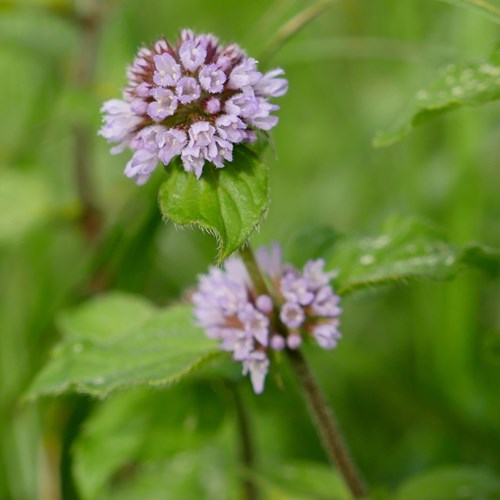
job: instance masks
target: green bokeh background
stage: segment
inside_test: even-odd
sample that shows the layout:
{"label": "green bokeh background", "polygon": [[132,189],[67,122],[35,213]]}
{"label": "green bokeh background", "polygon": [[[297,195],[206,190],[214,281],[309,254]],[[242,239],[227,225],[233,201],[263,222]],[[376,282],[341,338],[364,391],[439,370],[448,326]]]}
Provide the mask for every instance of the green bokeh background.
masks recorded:
{"label": "green bokeh background", "polygon": [[[101,28],[94,81],[84,86],[73,77],[81,56],[82,32],[66,15],[65,1],[0,1],[0,168],[0,208],[0,494],[0,498],[22,500],[77,497],[69,471],[72,443],[85,417],[98,405],[78,396],[20,405],[20,398],[59,337],[54,319],[60,310],[78,304],[105,283],[107,288],[143,294],[162,305],[176,298],[214,260],[215,241],[195,230],[181,231],[162,223],[156,205],[156,189],[166,172],[159,168],[149,186],[138,188],[121,174],[129,153],[112,157],[105,141],[97,137],[102,100],[116,97],[125,83],[125,71],[139,45],[163,34],[173,38],[182,26],[215,33],[224,41],[236,41],[257,57],[282,23],[313,2],[294,0],[211,1],[115,0]],[[284,67],[291,86],[287,95],[280,99],[280,125],[272,132],[275,154],[268,153],[272,199],[270,213],[253,239],[254,244],[290,241],[296,233],[313,224],[329,224],[341,232],[373,233],[390,214],[424,216],[441,227],[448,240],[459,245],[474,240],[500,247],[499,104],[453,112],[420,127],[399,145],[377,151],[370,141],[378,130],[391,125],[442,65],[486,59],[499,36],[498,27],[482,16],[435,0],[345,0],[334,5],[295,36],[273,56],[270,66]],[[312,350],[307,354],[338,414],[354,454],[369,483],[384,489],[394,488],[406,478],[439,465],[474,465],[500,472],[500,294],[497,283],[471,271],[450,283],[425,283],[377,294],[366,294],[344,304],[343,339],[335,353]],[[326,461],[290,378],[283,389],[272,379],[265,395],[256,398],[244,384],[244,400],[250,409],[261,466],[297,460]],[[100,245],[86,241],[77,225],[80,206],[74,180],[74,125],[88,129],[88,155],[109,242],[98,259],[92,254]],[[90,8],[90,2],[75,2],[78,9]],[[88,282],[90,271],[99,279]]]}

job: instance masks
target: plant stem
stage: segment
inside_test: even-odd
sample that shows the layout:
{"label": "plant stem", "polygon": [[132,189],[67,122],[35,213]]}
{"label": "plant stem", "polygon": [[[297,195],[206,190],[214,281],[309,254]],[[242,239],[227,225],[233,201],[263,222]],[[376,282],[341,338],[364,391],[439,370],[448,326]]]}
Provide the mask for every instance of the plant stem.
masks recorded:
{"label": "plant stem", "polygon": [[246,500],[258,500],[258,492],[254,483],[248,473],[253,470],[255,463],[255,457],[250,425],[247,413],[244,406],[238,389],[234,384],[230,384],[230,389],[233,397],[236,416],[236,422],[240,440],[240,461],[244,468],[242,480],[243,492],[243,498]]}
{"label": "plant stem", "polygon": [[[332,411],[328,404],[305,359],[300,351],[287,349],[286,352],[299,382],[311,416],[322,442],[324,448],[331,462],[336,465],[346,482],[352,494],[356,498],[365,497],[367,493],[359,472],[351,457]],[[251,279],[258,294],[270,294],[251,247],[248,243],[244,248],[240,248],[239,253],[242,258]],[[276,322],[281,328],[285,328],[280,322]],[[287,332],[281,332],[286,336]]]}
{"label": "plant stem", "polygon": [[248,242],[245,246],[240,248],[239,251],[241,257],[244,263],[249,275],[252,282],[258,295],[269,295],[268,289],[264,279],[254,255],[253,251]]}
{"label": "plant stem", "polygon": [[313,421],[321,438],[323,446],[330,460],[335,464],[345,480],[354,497],[358,498],[365,497],[367,493],[359,472],[350,455],[332,411],[328,404],[305,359],[299,350],[287,350],[287,354],[299,382]]}

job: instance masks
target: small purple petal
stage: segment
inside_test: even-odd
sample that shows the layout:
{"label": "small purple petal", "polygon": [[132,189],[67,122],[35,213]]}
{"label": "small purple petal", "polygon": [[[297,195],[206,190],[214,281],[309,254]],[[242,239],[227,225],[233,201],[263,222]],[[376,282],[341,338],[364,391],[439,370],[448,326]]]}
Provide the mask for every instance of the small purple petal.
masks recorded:
{"label": "small purple petal", "polygon": [[254,351],[243,363],[243,375],[250,373],[251,382],[255,393],[259,394],[263,393],[265,380],[269,369],[269,361],[264,352],[258,351]]}
{"label": "small purple petal", "polygon": [[296,333],[291,333],[287,338],[287,345],[289,348],[294,350],[299,348],[302,343],[302,339],[301,336]]}
{"label": "small purple petal", "polygon": [[150,91],[155,100],[148,105],[147,110],[148,115],[155,121],[161,121],[167,117],[174,114],[178,105],[176,96],[171,90],[158,87]]}
{"label": "small purple petal", "polygon": [[200,88],[195,78],[189,77],[182,77],[178,82],[176,88],[177,95],[179,100],[182,104],[186,104],[194,101],[199,98],[201,93]]}
{"label": "small purple petal", "polygon": [[280,351],[284,349],[286,345],[286,342],[284,337],[276,334],[271,337],[270,346],[273,350],[278,351]]}
{"label": "small purple petal", "polygon": [[194,172],[197,179],[201,177],[202,172],[205,161],[205,157],[201,148],[196,147],[187,146],[182,150],[181,157],[185,171],[190,172]]}
{"label": "small purple petal", "polygon": [[205,121],[200,121],[192,124],[189,130],[190,144],[189,142],[190,147],[197,147],[195,148],[205,147],[211,144],[215,132],[215,128],[209,123]]}
{"label": "small purple petal", "polygon": [[221,104],[220,100],[214,97],[209,99],[205,102],[205,111],[210,114],[216,114],[220,112],[221,108]]}
{"label": "small purple petal", "polygon": [[291,302],[287,302],[281,307],[280,314],[280,319],[287,327],[292,329],[297,328],[301,326],[305,319],[305,314],[303,309],[296,303]]}
{"label": "small purple petal", "polygon": [[246,58],[231,71],[227,87],[233,89],[239,89],[244,87],[253,85],[261,79],[262,74],[256,70],[257,62],[254,58]]}
{"label": "small purple petal", "polygon": [[207,54],[206,50],[204,46],[200,44],[188,39],[181,46],[179,50],[179,55],[182,63],[184,67],[189,71],[193,72],[197,70],[204,62]]}
{"label": "small purple petal", "polygon": [[210,93],[218,93],[222,92],[226,78],[225,73],[215,64],[210,64],[203,67],[199,73],[199,79],[201,87],[205,90]]}
{"label": "small purple petal", "polygon": [[255,302],[258,309],[262,312],[266,314],[268,314],[272,312],[274,308],[274,304],[272,298],[268,295],[262,295],[258,296]]}
{"label": "small purple petal", "polygon": [[168,130],[162,134],[162,139],[161,148],[158,154],[159,158],[164,165],[168,165],[173,158],[181,153],[184,147],[187,143],[187,136],[185,132],[181,130],[172,128]]}
{"label": "small purple petal", "polygon": [[263,75],[261,79],[253,85],[256,95],[264,97],[279,97],[283,95],[287,92],[288,88],[288,81],[284,78],[276,78],[277,76],[285,74],[282,69],[278,68],[270,71]]}
{"label": "small purple petal", "polygon": [[153,76],[153,80],[156,85],[167,86],[174,86],[180,77],[181,75],[181,67],[170,54],[154,55],[154,62],[156,70]]}

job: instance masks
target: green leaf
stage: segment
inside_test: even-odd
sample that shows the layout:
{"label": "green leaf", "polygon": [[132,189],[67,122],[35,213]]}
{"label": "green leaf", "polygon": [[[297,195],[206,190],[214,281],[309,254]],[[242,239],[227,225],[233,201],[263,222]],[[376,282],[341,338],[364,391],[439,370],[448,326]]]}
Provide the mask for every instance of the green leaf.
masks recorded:
{"label": "green leaf", "polygon": [[224,421],[224,400],[209,384],[181,384],[167,391],[153,391],[143,388],[118,394],[104,401],[85,423],[83,431],[79,436],[74,447],[74,475],[80,494],[84,499],[103,498],[103,493],[112,491],[117,479],[127,470],[135,470],[134,474],[129,474],[120,480],[125,483],[137,476],[146,463],[159,462],[180,452],[200,447],[209,439],[213,441],[213,435]]}
{"label": "green leaf", "polygon": [[445,280],[453,278],[462,269],[468,267],[477,267],[493,276],[498,273],[500,262],[500,253],[474,244],[461,248],[454,247],[445,241],[437,230],[418,219],[405,219],[396,217],[389,220],[383,227],[380,235],[376,237],[354,238],[347,238],[337,243],[334,254],[329,261],[329,265],[339,269],[338,284],[338,292],[342,295],[348,295],[355,291],[376,286],[384,286],[419,279]]}
{"label": "green leaf", "polygon": [[267,168],[257,156],[244,146],[234,148],[233,161],[221,169],[216,169],[210,164],[206,163],[202,177],[198,181],[193,174],[185,172],[178,161],[174,161],[169,169],[168,178],[160,188],[159,201],[162,214],[176,224],[184,226],[195,225],[213,234],[218,240],[218,261],[223,260],[245,243],[261,221],[267,211],[269,203],[268,180]]}
{"label": "green leaf", "polygon": [[347,487],[342,479],[329,465],[311,462],[297,462],[278,466],[267,466],[265,473],[256,474],[255,478],[259,486],[266,495],[265,498],[272,499],[279,498],[283,500],[348,500],[352,498]]}
{"label": "green leaf", "polygon": [[488,63],[456,65],[451,63],[440,75],[429,88],[421,90],[416,94],[416,101],[410,113],[393,129],[379,133],[374,140],[374,147],[381,147],[390,145],[402,139],[415,127],[438,115],[463,106],[477,106],[500,98],[500,66],[492,61]]}
{"label": "green leaf", "polygon": [[141,326],[145,321],[159,311],[157,307],[141,297],[115,292],[101,296],[97,299],[84,304],[75,309],[61,314],[58,324],[63,335],[69,339],[81,338],[93,339],[97,341],[118,337]]}
{"label": "green leaf", "polygon": [[[124,318],[116,319],[118,325],[125,327],[119,334],[117,327],[111,325],[109,333],[102,317],[104,307],[96,303],[84,305],[82,311],[73,313],[69,321],[63,322],[70,331],[77,333],[76,337],[69,335],[56,347],[50,360],[35,379],[26,397],[33,398],[47,394],[59,394],[71,390],[105,398],[112,390],[137,385],[171,385],[182,379],[219,353],[216,342],[208,338],[201,329],[194,325],[191,307],[187,305],[176,305],[151,315],[137,302],[134,307],[144,315],[145,320],[139,325],[133,319],[129,326]],[[116,295],[114,299],[98,298],[94,301],[104,300],[113,304],[111,312],[123,311],[130,299],[119,305]]]}
{"label": "green leaf", "polygon": [[330,226],[309,224],[311,225],[304,227],[294,234],[286,246],[286,253],[291,262],[298,266],[302,266],[310,259],[324,258],[330,253],[336,242],[339,238],[339,234]]}
{"label": "green leaf", "polygon": [[500,24],[500,4],[498,0],[441,0],[441,1],[460,7],[464,8],[477,13],[485,17],[498,24]]}
{"label": "green leaf", "polygon": [[52,208],[48,191],[42,179],[32,172],[21,172],[14,170],[6,169],[0,171],[0,244],[15,242],[24,236],[29,230],[48,217]]}
{"label": "green leaf", "polygon": [[500,479],[488,471],[473,467],[445,467],[429,472],[424,473],[405,482],[398,490],[394,500],[469,500],[486,499],[491,500],[500,498]]}

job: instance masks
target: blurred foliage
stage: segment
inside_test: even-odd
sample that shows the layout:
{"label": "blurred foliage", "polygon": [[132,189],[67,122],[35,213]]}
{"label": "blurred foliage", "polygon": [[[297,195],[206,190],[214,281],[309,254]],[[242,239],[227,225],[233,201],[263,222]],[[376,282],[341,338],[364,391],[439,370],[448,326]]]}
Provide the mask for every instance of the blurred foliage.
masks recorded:
{"label": "blurred foliage", "polygon": [[[152,304],[114,312],[132,328],[129,312],[139,321],[144,313],[175,300],[213,260],[217,243],[198,231],[177,231],[172,224],[162,224],[155,195],[166,172],[158,170],[150,185],[138,188],[121,174],[128,155],[110,156],[107,145],[97,135],[100,102],[118,95],[125,82],[125,69],[139,46],[163,34],[172,37],[184,26],[215,33],[225,40],[236,40],[257,58],[283,24],[314,3],[306,0],[185,2],[98,1],[108,8],[90,56],[91,77],[84,83],[77,76],[86,34],[80,18],[92,2],[3,0],[0,6],[0,261],[0,497],[11,500],[91,498],[102,493],[111,498],[175,498],[236,498],[238,486],[236,425],[232,409],[218,417],[221,408],[230,408],[225,390],[204,381],[184,382],[165,392],[139,389],[96,402],[82,396],[19,403],[63,331],[78,338],[81,321],[88,332],[112,332],[105,316],[94,322],[79,309],[83,300],[108,289],[144,296]],[[290,258],[300,262],[307,250],[323,255],[350,234],[374,234],[390,214],[417,215],[439,226],[454,251],[476,240],[492,248],[500,246],[499,152],[500,130],[498,102],[436,116],[392,148],[372,149],[373,134],[398,117],[407,103],[448,65],[480,67],[498,41],[498,26],[482,13],[430,0],[347,0],[335,3],[273,54],[267,65],[285,67],[291,90],[281,101],[280,124],[273,132],[274,150],[266,153],[273,204],[253,242],[287,241]],[[306,352],[333,403],[356,458],[373,488],[374,497],[424,498],[428,491],[454,498],[474,489],[484,498],[495,498],[500,470],[500,400],[496,381],[499,376],[499,287],[485,274],[470,271],[447,283],[420,282],[411,287],[369,289],[344,304],[343,339],[336,352]],[[284,362],[257,399],[245,383],[239,385],[256,441],[256,481],[271,499],[310,491],[321,499],[326,461]],[[75,127],[83,127],[88,138],[87,152],[101,225],[92,238],[83,228],[83,208],[75,181]],[[476,248],[468,257],[489,267],[496,257]],[[473,9],[478,2],[450,1]],[[64,309],[71,312],[63,314],[58,331],[55,320]],[[331,253],[331,266],[340,268]],[[298,482],[290,493],[285,486]]]}

